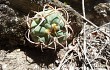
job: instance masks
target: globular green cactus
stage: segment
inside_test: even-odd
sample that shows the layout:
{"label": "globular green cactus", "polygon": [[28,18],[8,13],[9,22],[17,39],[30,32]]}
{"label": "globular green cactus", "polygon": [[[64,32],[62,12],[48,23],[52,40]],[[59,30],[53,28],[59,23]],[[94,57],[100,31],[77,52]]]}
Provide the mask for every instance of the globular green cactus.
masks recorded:
{"label": "globular green cactus", "polygon": [[56,9],[50,8],[46,8],[44,7],[43,11],[39,12],[37,12],[37,14],[31,19],[31,23],[28,24],[30,28],[29,27],[30,32],[31,33],[29,33],[33,41],[33,42],[37,43],[38,42],[42,43],[48,46],[49,48],[50,46],[51,43],[56,43],[56,45],[60,43],[61,45],[62,43],[62,42],[66,41],[68,36],[68,31],[66,30],[66,26],[65,26],[67,22],[66,21],[64,17],[63,18],[63,13]]}

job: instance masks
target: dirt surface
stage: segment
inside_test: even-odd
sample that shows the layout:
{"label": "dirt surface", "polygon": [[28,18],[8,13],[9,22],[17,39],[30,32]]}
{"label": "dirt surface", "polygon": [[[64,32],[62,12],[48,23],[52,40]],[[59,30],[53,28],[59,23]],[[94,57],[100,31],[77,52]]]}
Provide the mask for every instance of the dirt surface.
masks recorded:
{"label": "dirt surface", "polygon": [[[44,4],[49,2],[50,0],[45,1],[41,0],[35,1],[37,0],[18,0],[16,3],[16,0],[0,0],[0,70],[82,70],[86,69],[91,70],[110,70],[110,3],[101,3],[104,2],[109,2],[109,0],[95,1],[95,3],[94,3],[90,0],[85,0],[86,7],[86,18],[81,17],[82,13],[82,8],[81,10],[82,4],[83,3],[78,0],[75,0],[71,2],[71,0],[65,1],[67,0],[60,0],[63,2],[67,3],[68,5],[63,4],[67,7],[68,7],[69,4],[72,8],[73,12],[71,12],[71,10],[66,9],[69,13],[69,14],[70,19],[68,20],[74,23],[74,26],[72,26],[75,32],[75,35],[73,39],[68,46],[68,47],[56,49],[48,49],[48,48],[41,50],[41,48],[36,47],[28,42],[27,41],[25,38],[25,33],[27,29],[26,21],[26,17],[30,12],[30,17],[34,15],[32,11],[34,10],[39,11],[41,10]],[[87,23],[85,27],[81,29],[80,24],[80,23],[84,24],[85,22]],[[86,37],[86,48],[84,49],[85,42],[85,38],[83,37]],[[94,23],[88,22],[88,20],[92,21]],[[84,31],[82,30],[85,30],[86,35],[84,35]],[[94,5],[91,6],[92,2]],[[74,8],[74,5],[78,5],[76,6]],[[73,2],[75,3],[73,6]],[[80,7],[77,6],[81,5],[80,6]],[[97,25],[99,26],[94,26]],[[75,12],[74,10],[75,8]]]}

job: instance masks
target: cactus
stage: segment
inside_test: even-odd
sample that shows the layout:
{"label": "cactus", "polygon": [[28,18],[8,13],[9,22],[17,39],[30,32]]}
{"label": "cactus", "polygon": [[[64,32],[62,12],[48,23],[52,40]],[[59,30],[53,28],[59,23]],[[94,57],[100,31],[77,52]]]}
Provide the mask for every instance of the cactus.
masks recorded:
{"label": "cactus", "polygon": [[[26,38],[29,42],[36,44],[40,44],[40,46],[43,42],[43,45],[49,47],[49,49],[53,45],[56,47],[58,45],[65,47],[62,45],[62,41],[63,42],[67,41],[67,39],[69,36],[68,28],[67,26],[68,22],[63,16],[64,12],[60,12],[63,11],[61,10],[66,11],[62,9],[55,9],[51,6],[49,5],[45,5],[43,11],[39,12],[38,13],[37,11],[35,16],[31,18],[31,23],[27,23],[29,27],[28,33],[28,37],[27,35]],[[31,35],[32,40],[31,42],[29,35],[30,37]],[[46,8],[47,7],[49,8]]]}

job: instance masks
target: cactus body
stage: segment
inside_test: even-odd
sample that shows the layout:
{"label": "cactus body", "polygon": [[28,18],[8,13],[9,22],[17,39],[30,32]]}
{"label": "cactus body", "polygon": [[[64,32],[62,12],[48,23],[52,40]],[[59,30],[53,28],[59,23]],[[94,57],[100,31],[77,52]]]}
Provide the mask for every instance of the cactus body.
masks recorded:
{"label": "cactus body", "polygon": [[[61,12],[59,11],[57,11],[48,9],[43,11],[42,11],[35,15],[33,20],[32,21],[30,25],[30,35],[33,41],[36,42],[41,42],[42,44],[42,42],[46,44],[47,45],[51,42],[56,38],[57,38],[58,42],[61,43],[65,41],[66,41],[68,33],[66,32],[65,27],[65,22],[63,21],[64,17],[63,17]],[[43,19],[42,18],[43,15],[44,20],[45,21],[41,22]]]}

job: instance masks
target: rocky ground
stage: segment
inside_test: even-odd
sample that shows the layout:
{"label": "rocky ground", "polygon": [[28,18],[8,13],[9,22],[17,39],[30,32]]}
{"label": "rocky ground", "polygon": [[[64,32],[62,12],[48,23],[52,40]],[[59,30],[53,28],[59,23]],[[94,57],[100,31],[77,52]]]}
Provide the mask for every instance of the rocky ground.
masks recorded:
{"label": "rocky ground", "polygon": [[[41,51],[41,48],[35,47],[31,44],[25,39],[25,33],[27,29],[26,20],[27,15],[30,14],[29,18],[30,16],[31,18],[34,14],[33,11],[41,11],[44,4],[46,3],[51,4],[49,3],[51,0],[44,1],[46,0],[0,0],[0,70],[86,70],[84,69],[91,70],[110,70],[110,5],[109,0],[94,0],[96,1],[89,0],[85,0],[85,11],[86,17],[82,16],[82,2],[78,0],[60,0],[66,4],[64,4],[67,8],[68,13],[69,11],[69,21],[71,21],[75,23],[80,24],[80,22],[83,27],[81,28],[80,26],[76,27],[76,24],[73,27],[76,34],[70,44],[68,44],[68,47],[57,49],[56,50],[52,49],[43,49],[43,51]],[[57,4],[59,3],[55,3],[58,0],[54,0],[55,6]],[[68,8],[68,6],[69,5],[73,8]],[[86,25],[84,25],[82,24],[86,23]]]}

